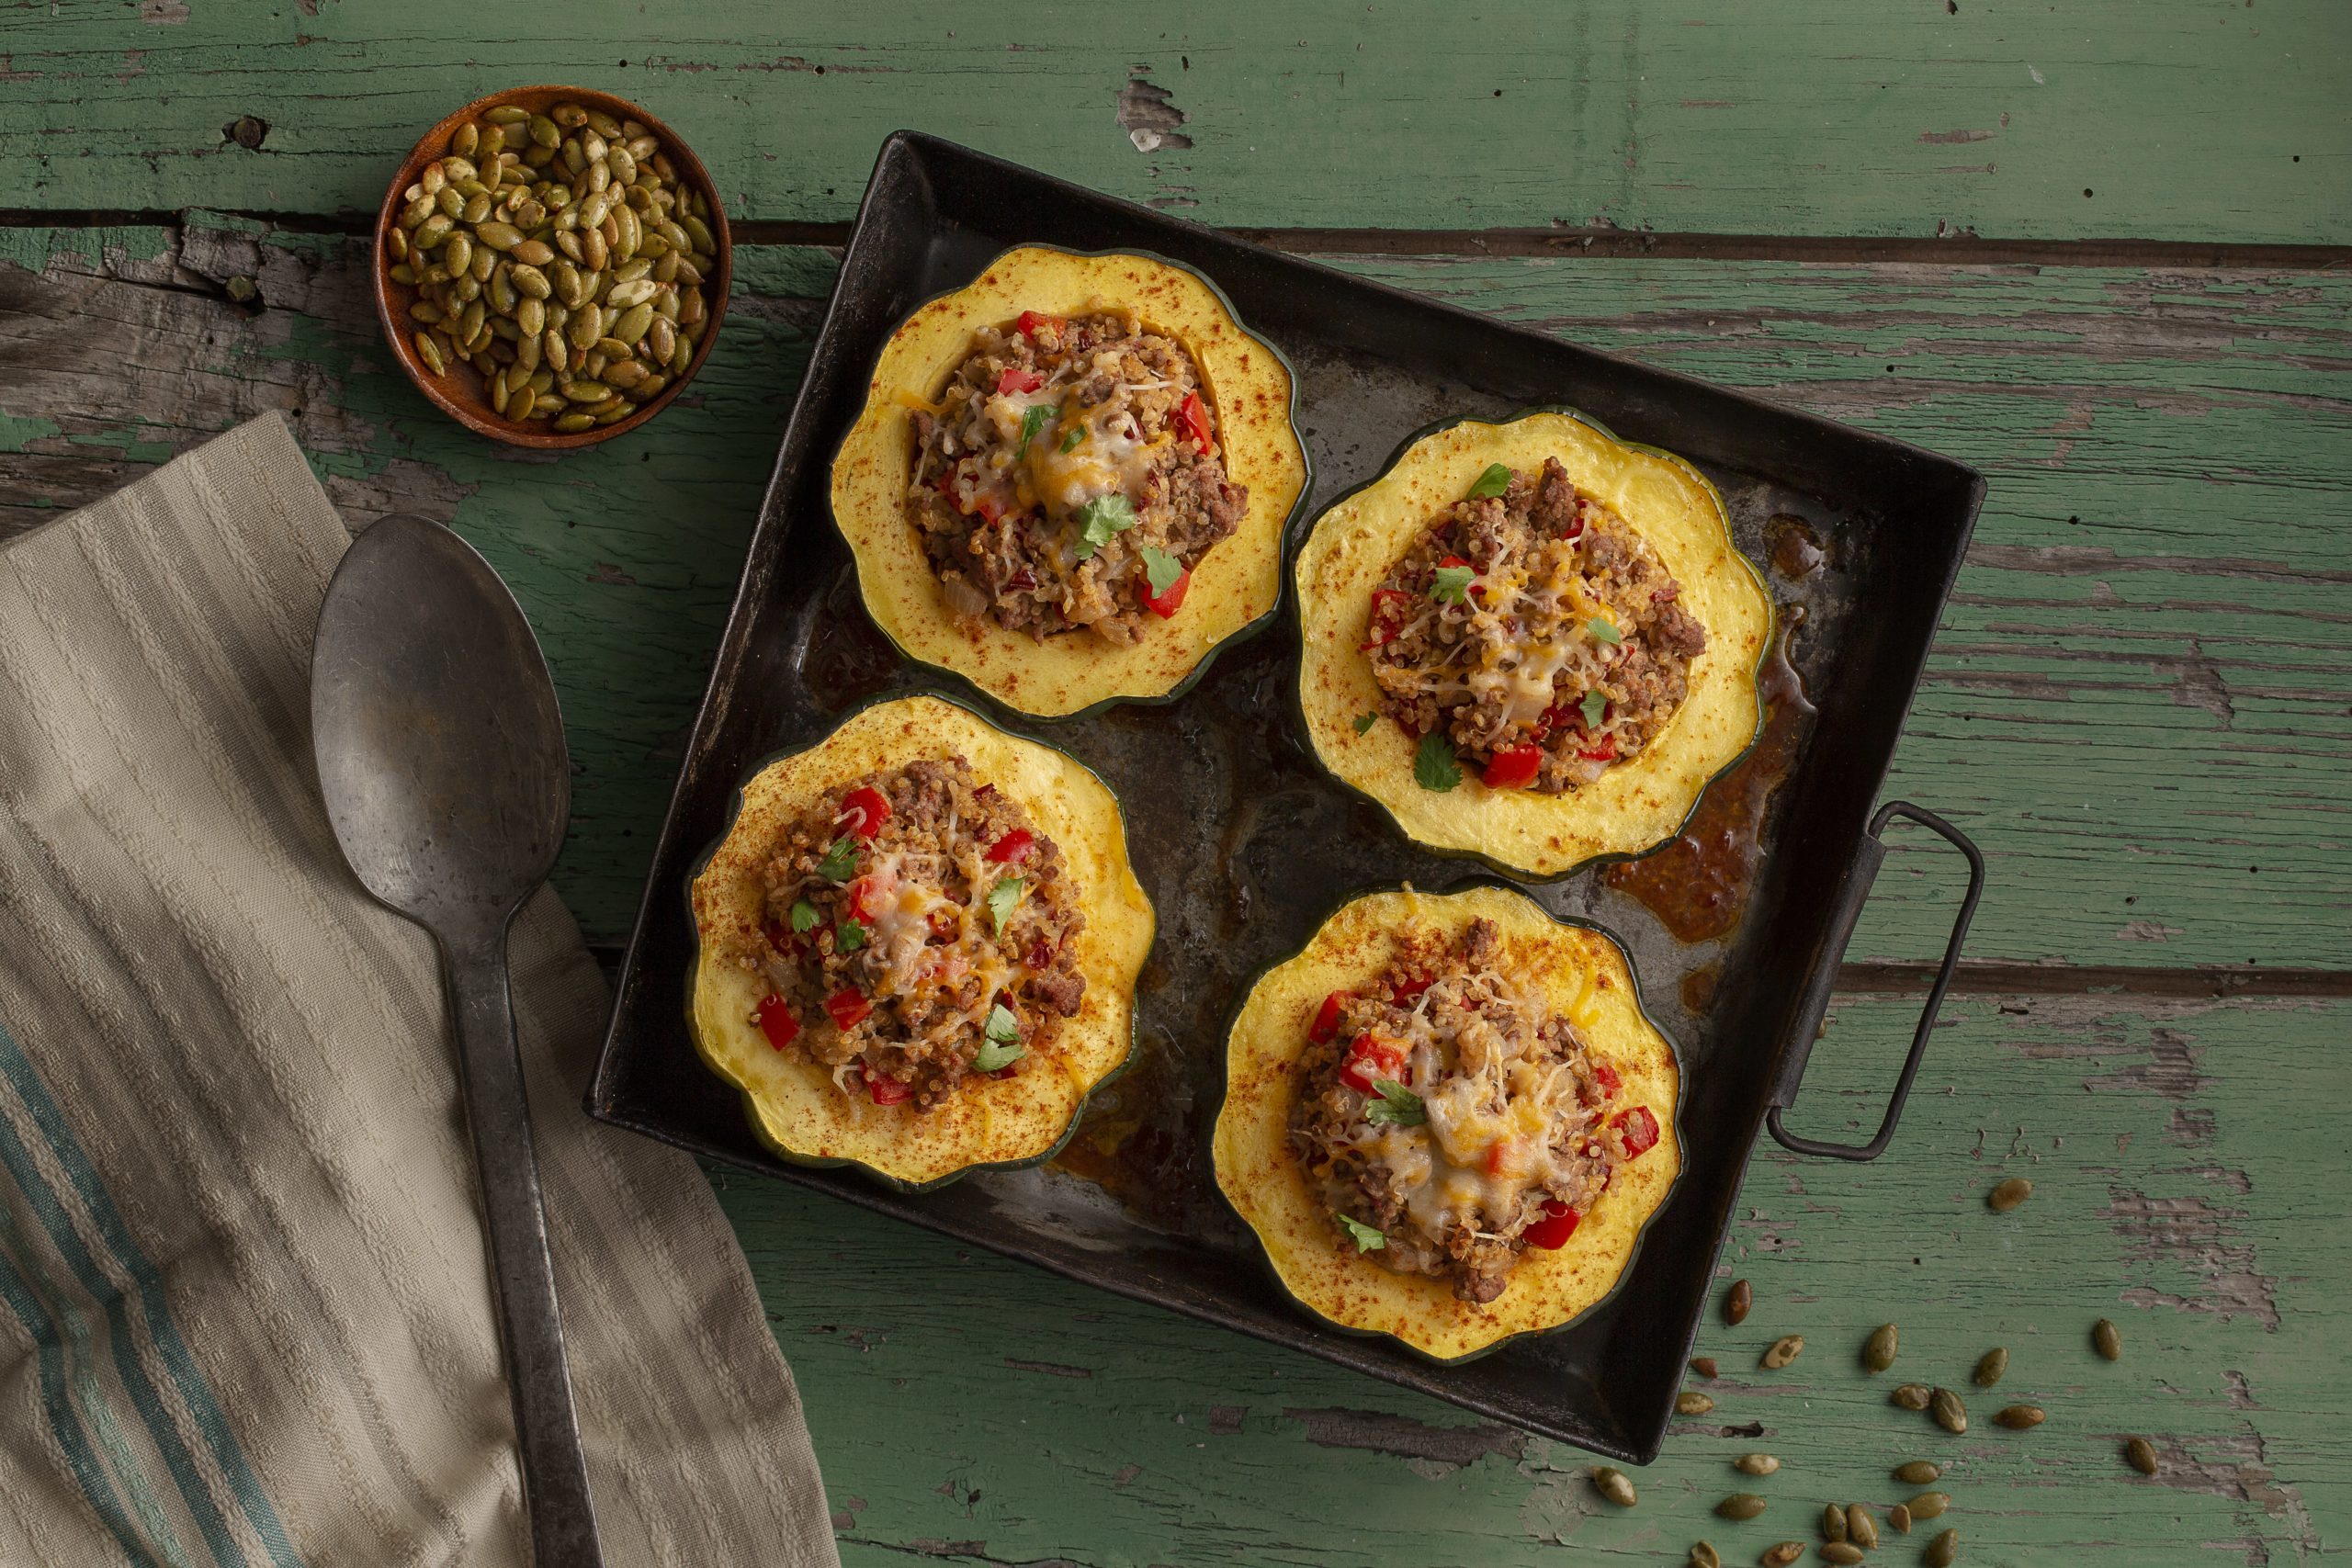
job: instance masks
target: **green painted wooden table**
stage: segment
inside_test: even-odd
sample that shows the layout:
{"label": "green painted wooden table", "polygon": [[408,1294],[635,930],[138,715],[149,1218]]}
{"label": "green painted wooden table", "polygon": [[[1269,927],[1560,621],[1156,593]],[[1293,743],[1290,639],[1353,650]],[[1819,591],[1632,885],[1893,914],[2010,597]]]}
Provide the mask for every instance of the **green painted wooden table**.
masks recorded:
{"label": "green painted wooden table", "polygon": [[[245,416],[282,409],[347,517],[409,508],[454,522],[514,583],[551,655],[582,774],[560,886],[594,939],[622,936],[843,230],[881,135],[914,125],[1528,325],[1938,447],[1982,467],[1992,492],[1890,783],[1962,819],[1993,863],[1966,973],[1893,1155],[1863,1168],[1756,1154],[1724,1269],[1755,1282],[1755,1315],[1703,1337],[1725,1370],[1712,1414],[1680,1423],[1630,1513],[1600,1502],[1577,1451],[767,1182],[714,1173],[805,1393],[848,1562],[1536,1564],[1563,1557],[1676,1564],[1704,1536],[1736,1563],[1809,1528],[1824,1499],[1896,1500],[1887,1464],[1917,1451],[1945,1459],[1969,1563],[2304,1563],[2352,1538],[2346,1122],[2352,1057],[2352,14],[2337,0],[1957,0],[1495,4],[1437,19],[1385,3],[1122,8],[575,4],[544,13],[437,1],[61,0],[0,11],[0,533],[89,500]],[[556,461],[483,445],[443,419],[393,373],[366,301],[362,217],[416,130],[480,91],[526,80],[574,80],[637,97],[695,141],[741,220],[736,299],[711,367],[648,430]],[[1881,881],[1797,1122],[1820,1133],[1871,1123],[1955,890],[1944,862],[1906,843]],[[1902,1322],[1906,1373],[1955,1383],[1990,1344],[2013,1351],[2005,1392],[2048,1405],[2044,1427],[1933,1441],[1854,1366],[1852,1348],[1885,1318]],[[1781,1454],[1766,1517],[1735,1526],[1709,1516],[1738,1450]],[[2024,1211],[1992,1216],[1981,1194],[2016,1172],[2040,1184]],[[1757,1369],[1761,1345],[1796,1330],[1815,1348],[1785,1372]],[[2098,1315],[2123,1326],[2120,1364],[2086,1348]],[[2134,1432],[2160,1450],[2152,1481],[2117,1458]]]}

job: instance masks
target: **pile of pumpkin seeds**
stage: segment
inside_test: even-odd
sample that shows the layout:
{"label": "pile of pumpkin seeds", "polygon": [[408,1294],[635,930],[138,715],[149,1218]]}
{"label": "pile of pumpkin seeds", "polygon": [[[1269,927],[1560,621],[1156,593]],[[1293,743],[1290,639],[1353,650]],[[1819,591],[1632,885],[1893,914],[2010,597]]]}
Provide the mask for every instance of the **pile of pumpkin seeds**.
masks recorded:
{"label": "pile of pumpkin seeds", "polygon": [[[1822,1563],[1865,1564],[1882,1542],[1878,1516],[1865,1503],[1829,1503],[1823,1506],[1814,1553]],[[1915,1526],[1941,1518],[1953,1501],[1948,1493],[1931,1488],[1944,1477],[1940,1464],[1920,1458],[1894,1466],[1893,1480],[1919,1490],[1884,1512],[1887,1527],[1907,1537]],[[1926,1413],[1941,1430],[1956,1436],[1969,1430],[1968,1412],[1960,1395],[1950,1388],[1908,1382],[1892,1390],[1889,1403],[1905,1410]],[[1901,1352],[1900,1328],[1892,1323],[1880,1325],[1865,1339],[1858,1357],[1864,1370],[1873,1375],[1890,1371]],[[1919,1561],[1927,1568],[1951,1568],[1960,1562],[1961,1540],[1957,1528],[1945,1527],[1926,1539]],[[1766,1513],[1770,1500],[1761,1494],[1734,1491],[1714,1505],[1714,1514],[1728,1521],[1749,1521]],[[1999,1382],[2009,1368],[2009,1350],[1995,1346],[1976,1360],[1971,1381],[1985,1389]],[[1595,1484],[1605,1497],[1625,1508],[1636,1504],[1633,1483],[1617,1470],[1596,1470]],[[2101,1317],[2091,1329],[2091,1347],[2104,1360],[2118,1361],[2122,1354],[2121,1334],[2113,1321]],[[1758,1560],[1762,1568],[1791,1568],[1807,1554],[1808,1542],[1791,1539],[1766,1548]],[[1775,1340],[1758,1359],[1760,1367],[1778,1371],[1793,1362],[1804,1348],[1804,1337],[1791,1334]],[[2123,1445],[2122,1459],[2143,1476],[2156,1474],[2160,1461],[2153,1443],[2135,1436]],[[1736,1325],[1747,1319],[1755,1300],[1748,1280],[1734,1281],[1723,1302],[1725,1323]],[[2022,1404],[2005,1406],[1992,1419],[2013,1431],[2041,1426],[2046,1413],[2038,1405]],[[1986,1202],[1998,1213],[2014,1210],[2030,1195],[2031,1183],[2017,1178],[1995,1187]],[[1730,1461],[1743,1476],[1768,1477],[1781,1471],[1781,1461],[1769,1453],[1748,1451]],[[1702,1540],[1690,1548],[1686,1568],[1721,1568],[1725,1561],[1713,1542]],[[1676,1401],[1679,1415],[1706,1414],[1716,1406],[1713,1396],[1687,1390]],[[1692,1372],[1709,1381],[1719,1375],[1716,1359],[1703,1356],[1690,1362]]]}
{"label": "pile of pumpkin seeds", "polygon": [[385,239],[390,278],[417,291],[408,309],[417,356],[435,378],[467,361],[483,377],[490,407],[511,422],[547,422],[564,434],[617,423],[657,396],[684,373],[711,320],[705,285],[717,270],[715,220],[704,193],[689,187],[648,127],[572,103],[559,103],[539,115],[512,105],[494,107],[454,131],[446,155],[426,164]]}

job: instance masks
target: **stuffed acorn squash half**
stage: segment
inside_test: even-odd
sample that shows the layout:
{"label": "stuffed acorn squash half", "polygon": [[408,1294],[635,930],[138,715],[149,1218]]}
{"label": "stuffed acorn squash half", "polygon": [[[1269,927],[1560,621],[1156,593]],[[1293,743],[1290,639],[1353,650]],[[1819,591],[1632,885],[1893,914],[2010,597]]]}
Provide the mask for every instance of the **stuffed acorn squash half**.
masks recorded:
{"label": "stuffed acorn squash half", "polygon": [[1295,568],[1303,640],[1298,695],[1306,729],[1325,768],[1385,807],[1408,837],[1436,850],[1478,855],[1506,871],[1551,878],[1596,857],[1636,855],[1674,835],[1711,780],[1747,750],[1762,721],[1757,677],[1772,615],[1759,575],[1736,549],[1719,495],[1690,465],[1668,454],[1626,444],[1569,412],[1535,410],[1503,423],[1452,423],[1413,439],[1378,479],[1343,498],[1317,519]]}
{"label": "stuffed acorn squash half", "polygon": [[1227,1036],[1227,1093],[1213,1133],[1217,1185],[1260,1241],[1283,1288],[1309,1311],[1347,1330],[1385,1334],[1440,1361],[1482,1354],[1515,1336],[1559,1328],[1607,1296],[1628,1269],[1645,1226],[1679,1174],[1679,1066],[1673,1046],[1642,1012],[1626,955],[1601,931],[1555,919],[1521,893],[1490,883],[1443,895],[1385,891],[1358,897],[1333,913],[1299,953],[1267,971],[1247,994]]}
{"label": "stuffed acorn squash half", "polygon": [[875,366],[864,411],[839,450],[831,479],[833,515],[855,557],[862,596],[876,625],[910,657],[958,674],[1006,705],[1037,716],[1065,716],[1116,701],[1169,699],[1189,685],[1221,645],[1261,625],[1279,602],[1283,529],[1307,488],[1308,461],[1292,422],[1294,378],[1277,351],[1245,331],[1223,296],[1195,272],[1149,255],[1022,246],[1000,255],[974,283],[924,304],[891,335]]}
{"label": "stuffed acorn squash half", "polygon": [[1133,1046],[1133,987],[1154,938],[1154,913],[1130,869],[1119,805],[1094,773],[1059,751],[1003,731],[951,702],[922,694],[867,705],[811,748],[768,761],[742,787],[735,818],[690,886],[698,951],[690,1001],[692,1032],[708,1066],[742,1091],[754,1130],[785,1159],[810,1165],[854,1165],[903,1189],[932,1187],[976,1168],[1032,1164],[1048,1157],[1068,1136],[1091,1092],[1125,1065]]}

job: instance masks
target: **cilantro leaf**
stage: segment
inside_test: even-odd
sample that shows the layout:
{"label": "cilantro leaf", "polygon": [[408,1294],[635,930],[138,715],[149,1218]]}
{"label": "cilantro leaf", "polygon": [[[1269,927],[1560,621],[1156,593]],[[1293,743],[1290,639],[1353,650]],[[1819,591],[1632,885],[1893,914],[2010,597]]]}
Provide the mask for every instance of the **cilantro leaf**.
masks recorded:
{"label": "cilantro leaf", "polygon": [[799,899],[792,906],[789,916],[791,929],[795,933],[805,934],[815,928],[820,921],[821,917],[813,904],[806,899]]}
{"label": "cilantro leaf", "polygon": [[1038,404],[1027,409],[1023,416],[1019,442],[1015,455],[1016,460],[1024,456],[1029,445],[1057,417],[1058,411],[1051,405]]}
{"label": "cilantro leaf", "polygon": [[976,1054],[973,1065],[977,1071],[995,1072],[1026,1054],[1026,1047],[1020,1043],[1018,1020],[1011,1010],[1001,1003],[992,1007],[984,1027],[984,1042]]}
{"label": "cilantro leaf", "polygon": [[856,849],[854,836],[844,834],[830,844],[826,853],[815,868],[818,874],[836,883],[847,882],[856,872]]}
{"label": "cilantro leaf", "polygon": [[1354,732],[1361,736],[1367,733],[1377,721],[1378,716],[1375,712],[1366,712],[1356,716],[1352,722]]}
{"label": "cilantro leaf", "polygon": [[1151,547],[1141,547],[1138,553],[1145,566],[1152,598],[1158,598],[1167,593],[1183,571],[1181,562],[1174,556]]}
{"label": "cilantro leaf", "polygon": [[1604,695],[1597,690],[1587,691],[1581,702],[1580,710],[1585,727],[1589,729],[1596,728],[1601,723],[1608,703]]}
{"label": "cilantro leaf", "polygon": [[868,939],[867,928],[854,917],[838,920],[835,925],[836,951],[842,953],[854,953],[865,946]]}
{"label": "cilantro leaf", "polygon": [[1463,775],[1453,746],[1443,735],[1432,732],[1422,737],[1416,753],[1414,768],[1416,782],[1424,789],[1441,793],[1451,791],[1461,783]]}
{"label": "cilantro leaf", "polygon": [[1592,637],[1598,641],[1613,646],[1622,645],[1623,639],[1621,631],[1612,622],[1604,617],[1595,616],[1589,621],[1588,627]]}
{"label": "cilantro leaf", "polygon": [[1072,452],[1084,442],[1088,434],[1086,427],[1082,424],[1074,428],[1063,437],[1058,446],[1059,453],[1067,454]]}
{"label": "cilantro leaf", "polygon": [[1025,887],[1024,880],[1018,876],[1004,876],[996,882],[986,897],[986,905],[996,934],[1001,936],[1007,923],[1021,902]]}
{"label": "cilantro leaf", "polygon": [[1132,504],[1123,493],[1114,492],[1090,500],[1077,513],[1082,529],[1073,553],[1080,560],[1091,558],[1100,547],[1120,533],[1135,525],[1138,519]]}
{"label": "cilantro leaf", "polygon": [[1468,587],[1476,575],[1476,568],[1469,566],[1440,567],[1435,570],[1430,593],[1431,598],[1441,603],[1460,604],[1465,603]]}
{"label": "cilantro leaf", "polygon": [[1376,1123],[1393,1123],[1402,1126],[1421,1125],[1429,1120],[1421,1097],[1392,1080],[1374,1079],[1373,1088],[1380,1099],[1366,1103],[1365,1115],[1367,1121]]}
{"label": "cilantro leaf", "polygon": [[1465,493],[1465,499],[1477,499],[1501,495],[1507,491],[1512,477],[1512,471],[1506,464],[1497,463],[1489,466],[1469,488]]}
{"label": "cilantro leaf", "polygon": [[1343,1213],[1335,1213],[1336,1217],[1354,1243],[1359,1253],[1385,1248],[1386,1239],[1384,1233],[1374,1227],[1364,1224]]}

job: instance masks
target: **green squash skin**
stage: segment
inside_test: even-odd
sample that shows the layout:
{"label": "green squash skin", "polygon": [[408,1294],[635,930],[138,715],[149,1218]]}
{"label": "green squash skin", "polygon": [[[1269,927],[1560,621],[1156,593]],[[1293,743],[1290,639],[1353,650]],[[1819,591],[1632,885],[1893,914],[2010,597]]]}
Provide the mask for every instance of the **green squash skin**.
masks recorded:
{"label": "green squash skin", "polygon": [[[1595,854],[1550,876],[1536,876],[1481,851],[1437,845],[1410,838],[1384,800],[1335,775],[1325,765],[1310,733],[1297,679],[1290,686],[1290,710],[1308,756],[1335,785],[1375,807],[1398,832],[1424,852],[1445,859],[1472,862],[1511,882],[1531,886],[1551,886],[1594,868],[1647,858],[1672,844],[1689,825],[1709,788],[1742,763],[1762,737],[1767,713],[1760,687],[1763,670],[1771,658],[1781,618],[1763,574],[1734,544],[1732,553],[1767,603],[1769,618],[1757,662],[1747,673],[1757,718],[1748,744],[1708,778],[1693,796],[1688,810],[1671,831],[1644,850]],[[1327,502],[1317,515],[1326,514],[1386,478],[1412,447],[1425,439],[1464,423],[1505,425],[1533,414],[1553,414],[1574,420],[1623,447],[1670,462],[1689,472],[1715,501],[1728,537],[1728,514],[1714,486],[1687,460],[1660,447],[1622,440],[1605,426],[1577,410],[1563,405],[1531,405],[1492,419],[1455,416],[1429,423],[1406,436],[1374,476]],[[1290,546],[1287,572],[1299,652],[1293,668],[1303,659],[1305,597],[1296,577],[1311,526]]]}
{"label": "green squash skin", "polygon": [[[1363,1328],[1340,1323],[1297,1299],[1286,1287],[1261,1233],[1235,1208],[1215,1178],[1214,1136],[1227,1097],[1228,1083],[1221,1079],[1217,1098],[1203,1125],[1201,1156],[1219,1201],[1250,1235],[1256,1259],[1277,1292],[1318,1325],[1355,1338],[1385,1340],[1420,1362],[1434,1366],[1462,1366],[1482,1359],[1518,1341],[1557,1334],[1577,1326],[1614,1299],[1631,1278],[1657,1218],[1669,1203],[1679,1175],[1640,1226],[1634,1247],[1612,1287],[1573,1317],[1554,1326],[1508,1335],[1485,1347],[1453,1358],[1437,1357],[1380,1329]],[[1643,1002],[1640,975],[1631,953],[1605,924],[1581,917],[1558,915],[1542,911],[1555,925],[1589,931],[1608,939],[1626,959],[1634,1010],[1665,1041],[1677,1066],[1677,1094],[1672,1123],[1679,1146],[1689,1148],[1683,1135],[1688,1078],[1680,1045],[1649,1013]],[[1329,905],[1317,919],[1308,944],[1345,906],[1370,895],[1414,892],[1442,897],[1484,886],[1525,896],[1523,886],[1509,878],[1475,873],[1439,888],[1422,888],[1405,883],[1384,883],[1353,888]],[[1251,992],[1268,973],[1305,953],[1307,943],[1263,963],[1239,980],[1219,1039],[1229,1040]]]}
{"label": "green squash skin", "polygon": [[[875,626],[900,657],[935,680],[951,682],[959,705],[971,709],[976,701],[1022,722],[1062,724],[1091,717],[1119,705],[1165,706],[1185,696],[1208,671],[1220,654],[1261,636],[1282,613],[1285,596],[1281,591],[1290,572],[1278,570],[1276,599],[1264,612],[1206,650],[1183,680],[1165,693],[1152,696],[1112,695],[1065,715],[1036,716],[1001,703],[956,670],[915,657],[876,623]],[[1282,367],[1291,387],[1285,420],[1298,444],[1303,473],[1299,493],[1282,521],[1276,537],[1286,539],[1312,500],[1314,460],[1297,423],[1299,376],[1288,356],[1271,342],[1250,331],[1221,287],[1199,269],[1143,248],[1126,247],[1088,252],[1040,242],[1024,242],[1001,252],[980,269],[983,275],[1013,250],[1041,250],[1080,258],[1133,256],[1188,274],[1208,289],[1233,325]],[[927,297],[908,312],[901,324],[930,305],[961,291],[961,286]],[[839,463],[855,423],[833,449],[828,469]],[[854,549],[829,505],[828,513],[845,547]],[[864,586],[860,583],[860,604],[864,607]]]}
{"label": "green squash skin", "polygon": [[[680,888],[685,920],[696,936],[687,968],[683,1017],[698,1062],[729,1088],[736,1087],[709,1066],[701,1049],[693,1011],[702,951],[693,902],[693,887],[726,841],[743,808],[745,786],[772,764],[816,749],[842,726],[869,708],[913,695],[928,695],[961,709],[1007,733],[1057,752],[1094,778],[1116,803],[1116,791],[1065,749],[1001,723],[960,694],[928,688],[888,691],[868,698],[833,717],[825,733],[802,745],[784,748],[766,753],[751,765],[734,789],[722,830],[695,860]],[[1126,1055],[1102,1077],[1077,1105],[1060,1136],[1045,1153],[1015,1160],[975,1163],[927,1182],[910,1182],[887,1174],[858,1159],[808,1156],[780,1145],[767,1133],[748,1090],[738,1090],[747,1122],[762,1145],[785,1163],[813,1169],[850,1168],[890,1190],[910,1194],[932,1191],[973,1174],[1025,1169],[1043,1164],[1057,1156],[1074,1135],[1096,1093],[1123,1077],[1134,1064],[1138,1047],[1140,1015],[1131,1010]],[[1154,908],[1151,944],[1156,946],[1158,919]]]}

